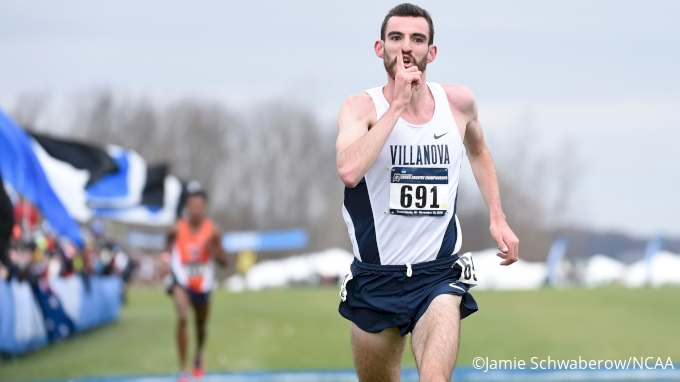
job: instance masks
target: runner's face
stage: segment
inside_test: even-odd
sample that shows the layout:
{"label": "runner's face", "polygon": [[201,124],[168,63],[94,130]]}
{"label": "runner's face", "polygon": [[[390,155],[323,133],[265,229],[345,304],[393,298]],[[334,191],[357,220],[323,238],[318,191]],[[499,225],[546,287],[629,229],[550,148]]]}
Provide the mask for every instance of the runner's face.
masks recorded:
{"label": "runner's face", "polygon": [[400,46],[402,50],[405,69],[415,65],[421,72],[424,72],[428,63],[434,59],[432,52],[434,46],[428,46],[429,34],[429,26],[426,20],[421,17],[404,17],[394,16],[388,20],[385,32],[385,41],[383,41],[382,54],[385,68],[391,78],[395,78],[397,63],[397,51]]}
{"label": "runner's face", "polygon": [[203,197],[199,196],[192,196],[187,200],[186,207],[187,213],[190,220],[195,221],[201,220],[204,216],[205,212],[205,201]]}

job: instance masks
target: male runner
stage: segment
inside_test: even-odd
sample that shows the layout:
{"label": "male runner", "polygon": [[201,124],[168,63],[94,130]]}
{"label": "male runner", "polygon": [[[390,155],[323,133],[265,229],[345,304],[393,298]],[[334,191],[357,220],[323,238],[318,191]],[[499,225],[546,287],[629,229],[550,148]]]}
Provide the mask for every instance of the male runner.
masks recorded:
{"label": "male runner", "polygon": [[187,341],[186,328],[189,304],[193,306],[195,317],[197,344],[193,372],[194,377],[199,378],[204,374],[204,368],[202,353],[206,335],[206,325],[209,308],[209,300],[214,281],[213,256],[221,266],[227,266],[227,257],[221,243],[221,232],[218,226],[211,220],[205,216],[207,197],[206,192],[200,191],[190,192],[187,197],[185,207],[187,218],[182,218],[168,232],[166,251],[171,253],[171,271],[168,282],[168,293],[172,294],[178,315],[177,330],[177,338],[180,366],[179,382],[188,382],[188,374],[186,366]]}
{"label": "male runner", "polygon": [[501,206],[494,162],[485,144],[474,97],[470,90],[460,85],[443,85],[426,82],[426,65],[436,60],[437,48],[433,43],[434,29],[429,13],[416,5],[402,4],[390,10],[383,22],[380,39],[374,43],[375,54],[383,60],[387,75],[387,84],[347,98],[338,116],[337,164],[340,177],[346,186],[343,213],[356,257],[341,289],[340,314],[351,321],[351,341],[355,367],[360,381],[398,381],[406,334],[412,332],[411,343],[421,381],[450,381],[458,352],[460,320],[477,310],[477,304],[467,290],[477,282],[470,254],[459,256],[461,233],[456,216],[456,203],[460,167],[466,150],[475,178],[490,212],[490,232],[498,244],[503,265],[510,265],[518,259],[518,240],[506,222]]}

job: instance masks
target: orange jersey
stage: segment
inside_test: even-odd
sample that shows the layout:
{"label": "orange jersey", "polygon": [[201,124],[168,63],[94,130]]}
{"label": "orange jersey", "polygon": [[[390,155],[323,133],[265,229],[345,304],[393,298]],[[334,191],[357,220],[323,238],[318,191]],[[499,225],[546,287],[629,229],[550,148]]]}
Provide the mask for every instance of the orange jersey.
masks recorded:
{"label": "orange jersey", "polygon": [[197,233],[190,230],[188,221],[183,219],[178,220],[177,234],[172,255],[172,269],[179,284],[195,292],[200,293],[208,292],[212,289],[214,276],[213,271],[213,263],[210,242],[214,233],[214,223],[209,219],[205,217]]}

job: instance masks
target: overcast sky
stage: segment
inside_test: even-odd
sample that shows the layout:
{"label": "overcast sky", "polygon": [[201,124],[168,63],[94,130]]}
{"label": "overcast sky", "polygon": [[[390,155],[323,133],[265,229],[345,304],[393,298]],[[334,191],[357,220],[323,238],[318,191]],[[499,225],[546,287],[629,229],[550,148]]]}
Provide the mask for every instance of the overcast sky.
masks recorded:
{"label": "overcast sky", "polygon": [[[465,84],[476,94],[492,152],[503,151],[503,141],[526,124],[540,133],[535,143],[549,149],[565,141],[574,142],[574,158],[583,167],[569,219],[575,223],[603,230],[616,229],[640,235],[664,233],[680,236],[680,114],[680,1],[453,1],[417,1],[433,14],[439,55],[428,68],[428,81]],[[20,95],[47,94],[66,101],[75,94],[104,87],[131,94],[148,96],[161,100],[194,96],[221,101],[230,107],[250,106],[261,100],[284,97],[313,108],[321,120],[332,122],[345,96],[386,82],[382,64],[371,51],[385,13],[398,2],[376,1],[146,1],[142,0],[90,1],[0,1],[0,107],[11,109]],[[470,183],[469,170],[463,181]]]}

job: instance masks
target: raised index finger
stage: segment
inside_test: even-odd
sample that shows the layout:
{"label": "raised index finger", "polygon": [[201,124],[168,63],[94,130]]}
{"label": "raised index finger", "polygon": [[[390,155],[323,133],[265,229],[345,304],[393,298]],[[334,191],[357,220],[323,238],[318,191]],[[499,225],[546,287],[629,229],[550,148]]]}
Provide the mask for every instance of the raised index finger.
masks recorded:
{"label": "raised index finger", "polygon": [[398,47],[397,52],[397,56],[396,61],[397,59],[397,70],[405,70],[405,67],[403,59],[403,55],[401,47]]}

